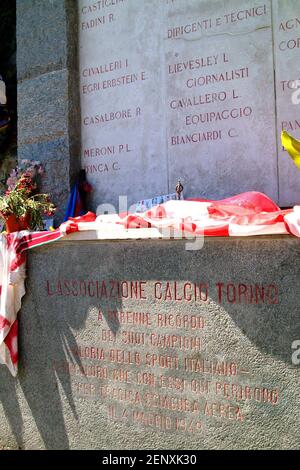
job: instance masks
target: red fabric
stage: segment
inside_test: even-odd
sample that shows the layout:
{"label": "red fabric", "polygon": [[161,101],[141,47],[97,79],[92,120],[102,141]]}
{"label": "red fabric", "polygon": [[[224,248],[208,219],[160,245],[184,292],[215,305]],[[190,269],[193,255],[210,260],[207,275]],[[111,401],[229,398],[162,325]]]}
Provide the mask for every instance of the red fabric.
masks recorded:
{"label": "red fabric", "polygon": [[269,197],[264,194],[257,192],[247,192],[219,201],[213,201],[208,209],[210,215],[216,218],[217,217],[225,218],[232,215],[237,216],[248,216],[256,214],[261,214],[262,212],[266,212],[270,213],[280,211],[280,209]]}
{"label": "red fabric", "polygon": [[[186,202],[192,202],[199,203],[199,213],[202,204],[207,205],[207,209],[208,215],[202,219],[206,225],[202,226],[197,218],[197,214],[191,214],[192,217],[184,219],[180,225],[174,226],[174,228],[192,233],[207,236],[229,236],[229,224],[246,225],[256,226],[261,225],[274,225],[280,222],[284,222],[284,217],[289,211],[281,211],[279,207],[267,196],[258,192],[247,192],[219,201],[211,201],[200,199],[190,199]],[[169,217],[167,211],[168,203],[166,203],[155,207],[141,214],[124,214],[120,215],[120,223],[127,229],[159,227],[159,221],[168,220]],[[220,224],[215,224],[220,220]],[[185,200],[180,202],[184,204]],[[194,218],[196,220],[189,220]]]}
{"label": "red fabric", "polygon": [[59,227],[58,231],[62,233],[68,234],[79,231],[78,230],[78,224],[81,222],[94,222],[96,219],[96,214],[92,212],[87,212],[85,215],[77,217],[71,217]]}
{"label": "red fabric", "polygon": [[4,341],[5,344],[9,352],[11,359],[12,363],[17,366],[18,360],[18,343],[17,345],[18,337],[18,319],[16,319],[10,329]]}
{"label": "red fabric", "polygon": [[229,235],[229,229],[228,224],[224,224],[223,226],[217,227],[205,228],[204,231],[203,235],[205,236],[216,237],[228,237]]}

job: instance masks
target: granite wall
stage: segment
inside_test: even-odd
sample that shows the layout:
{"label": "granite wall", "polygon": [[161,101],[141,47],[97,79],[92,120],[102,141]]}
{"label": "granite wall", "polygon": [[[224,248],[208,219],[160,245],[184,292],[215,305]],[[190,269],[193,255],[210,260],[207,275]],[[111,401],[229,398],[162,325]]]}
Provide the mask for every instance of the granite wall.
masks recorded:
{"label": "granite wall", "polygon": [[80,111],[78,87],[78,66],[77,59],[78,35],[77,2],[73,0],[17,0],[17,46],[18,100],[18,159],[34,159],[42,161],[46,169],[46,177],[44,181],[42,191],[51,193],[55,202],[58,206],[57,221],[61,221],[64,212],[72,183],[80,168],[79,156],[80,152]]}

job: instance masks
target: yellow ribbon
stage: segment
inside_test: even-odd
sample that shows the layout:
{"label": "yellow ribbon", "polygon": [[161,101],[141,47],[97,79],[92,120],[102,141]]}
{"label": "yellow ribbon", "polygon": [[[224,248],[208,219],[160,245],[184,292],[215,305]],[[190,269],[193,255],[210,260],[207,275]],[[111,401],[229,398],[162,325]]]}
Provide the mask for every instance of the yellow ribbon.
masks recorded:
{"label": "yellow ribbon", "polygon": [[292,158],[296,166],[300,169],[300,141],[297,140],[290,135],[285,131],[282,131],[281,137],[282,145]]}

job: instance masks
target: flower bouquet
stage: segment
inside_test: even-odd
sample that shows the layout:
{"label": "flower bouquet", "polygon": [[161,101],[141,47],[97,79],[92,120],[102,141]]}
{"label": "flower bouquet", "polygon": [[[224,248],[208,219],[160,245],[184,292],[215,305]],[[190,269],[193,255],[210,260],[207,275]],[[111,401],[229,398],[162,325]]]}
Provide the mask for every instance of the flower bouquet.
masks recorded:
{"label": "flower bouquet", "polygon": [[39,180],[42,176],[44,172],[43,168],[40,162],[36,161],[22,160],[19,166],[12,170],[7,180],[7,189],[4,195],[0,195],[0,216],[4,221],[6,225],[6,231],[9,233],[21,230],[36,230],[44,228],[43,219],[44,215],[52,216],[55,211],[55,206],[51,203],[49,195],[38,193]]}

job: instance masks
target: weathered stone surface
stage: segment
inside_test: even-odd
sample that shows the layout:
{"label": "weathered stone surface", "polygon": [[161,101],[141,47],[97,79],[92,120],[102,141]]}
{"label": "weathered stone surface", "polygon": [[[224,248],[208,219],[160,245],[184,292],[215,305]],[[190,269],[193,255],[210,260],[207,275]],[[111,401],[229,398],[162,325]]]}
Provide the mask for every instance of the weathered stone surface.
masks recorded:
{"label": "weathered stone surface", "polygon": [[18,88],[19,105],[18,114],[18,157],[20,161],[25,158],[40,160],[44,165],[46,172],[42,182],[41,191],[50,193],[58,209],[55,220],[62,220],[70,190],[70,181],[76,167],[71,149],[69,133],[70,126],[69,117],[69,97],[68,70],[61,70],[20,82]]}
{"label": "weathered stone surface", "polygon": [[[293,342],[300,339],[300,326],[298,313],[300,248],[298,240],[285,237],[255,239],[207,239],[201,251],[185,251],[185,241],[93,242],[61,242],[29,252],[27,293],[23,303],[20,328],[21,368],[18,379],[14,381],[2,365],[0,371],[0,445],[25,448],[160,449],[283,449],[300,447],[298,427],[300,417],[299,394],[300,379],[298,366],[292,364]],[[174,345],[157,345],[158,335],[174,337]],[[140,325],[132,324],[134,316],[126,311],[140,313]],[[139,287],[127,296],[127,286],[130,281]],[[109,290],[111,280],[128,283],[114,285],[117,290]],[[80,371],[84,369],[89,375],[97,371],[99,377],[83,376]],[[198,369],[193,372],[189,367],[198,359]],[[194,283],[201,287],[194,299]],[[152,355],[162,356],[159,363]],[[187,411],[193,404],[194,411]],[[231,365],[224,369],[224,363]]]}
{"label": "weathered stone surface", "polygon": [[287,131],[299,139],[300,133],[300,76],[298,62],[300,47],[300,26],[299,3],[297,0],[273,0],[274,27],[275,68],[276,74],[277,108],[278,148],[279,159],[280,197],[280,204],[284,206],[292,204],[299,204],[300,198],[300,172],[296,170],[292,161],[282,147],[280,136],[283,129]]}
{"label": "weathered stone surface", "polygon": [[21,47],[17,49],[18,73],[18,79],[20,80],[29,78],[53,71],[66,68],[67,64],[67,34],[65,0],[28,0],[24,2],[23,0],[17,0],[17,39],[18,43]]}
{"label": "weathered stone surface", "polygon": [[47,172],[46,180],[41,190],[50,192],[58,208],[56,216],[56,223],[61,222],[65,211],[69,192],[80,167],[80,112],[78,86],[77,41],[78,30],[77,13],[77,3],[71,0],[55,1],[44,1],[40,2],[34,0],[27,2],[19,1],[17,10],[18,74],[18,160],[25,158],[41,160],[45,165]]}
{"label": "weathered stone surface", "polygon": [[[19,143],[20,146],[33,144],[38,142],[49,141],[68,135],[68,72],[65,68],[64,70],[50,73],[19,83],[18,90],[19,101],[18,112],[19,119],[18,121]],[[41,155],[42,160],[44,155]]]}

